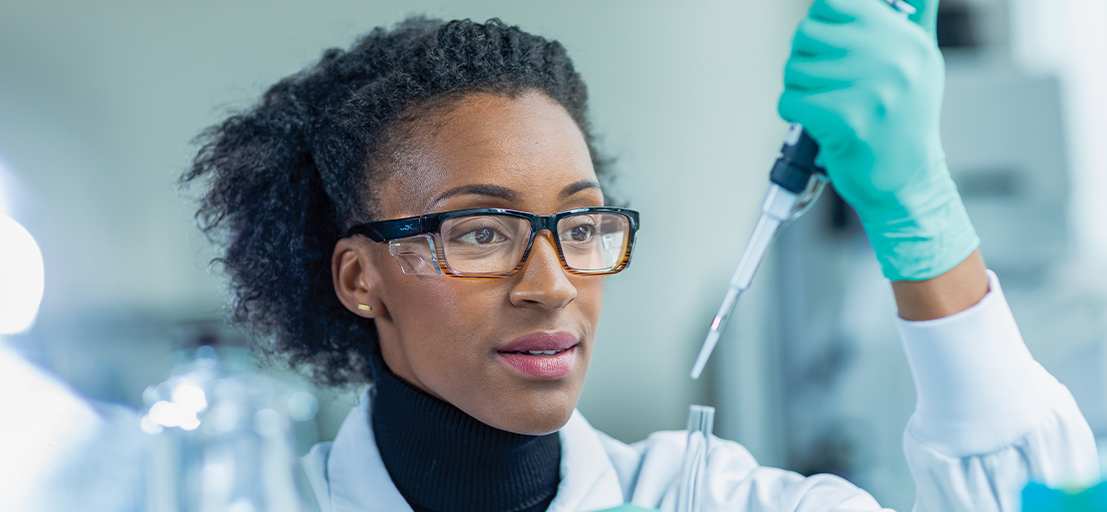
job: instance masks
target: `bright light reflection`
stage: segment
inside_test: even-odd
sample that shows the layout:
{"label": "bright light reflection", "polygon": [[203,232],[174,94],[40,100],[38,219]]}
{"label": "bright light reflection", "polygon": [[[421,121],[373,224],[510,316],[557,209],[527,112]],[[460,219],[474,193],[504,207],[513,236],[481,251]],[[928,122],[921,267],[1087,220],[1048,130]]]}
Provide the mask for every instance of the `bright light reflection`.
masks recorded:
{"label": "bright light reflection", "polygon": [[204,390],[192,384],[183,384],[172,392],[172,401],[161,400],[152,405],[147,415],[149,424],[144,420],[143,427],[147,432],[154,433],[161,431],[159,427],[179,427],[187,431],[195,430],[201,423],[197,415],[208,407]]}
{"label": "bright light reflection", "polygon": [[172,393],[172,401],[195,413],[200,412],[207,408],[206,396],[204,390],[192,384],[184,384],[175,389]]}
{"label": "bright light reflection", "polygon": [[296,421],[307,421],[313,418],[318,410],[318,402],[316,398],[308,392],[300,391],[293,394],[290,398],[288,404],[289,415]]}
{"label": "bright light reflection", "polygon": [[9,217],[0,214],[0,335],[17,333],[27,330],[33,323],[43,296],[44,284],[44,267],[41,253],[32,236],[19,224]]}
{"label": "bright light reflection", "polygon": [[143,431],[149,434],[159,434],[163,430],[162,426],[156,423],[147,415],[142,418],[140,424]]}

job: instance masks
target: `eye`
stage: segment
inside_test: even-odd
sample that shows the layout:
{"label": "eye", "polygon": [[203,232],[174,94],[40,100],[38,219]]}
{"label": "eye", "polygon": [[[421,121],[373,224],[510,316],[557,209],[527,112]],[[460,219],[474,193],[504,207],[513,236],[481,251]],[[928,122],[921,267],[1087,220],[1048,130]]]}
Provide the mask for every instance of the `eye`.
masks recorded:
{"label": "eye", "polygon": [[477,245],[489,245],[503,242],[507,240],[506,236],[493,228],[489,227],[479,227],[467,231],[454,239],[460,242]]}
{"label": "eye", "polygon": [[595,233],[595,226],[590,224],[582,224],[571,227],[563,233],[562,240],[570,241],[578,243],[581,243],[590,241]]}

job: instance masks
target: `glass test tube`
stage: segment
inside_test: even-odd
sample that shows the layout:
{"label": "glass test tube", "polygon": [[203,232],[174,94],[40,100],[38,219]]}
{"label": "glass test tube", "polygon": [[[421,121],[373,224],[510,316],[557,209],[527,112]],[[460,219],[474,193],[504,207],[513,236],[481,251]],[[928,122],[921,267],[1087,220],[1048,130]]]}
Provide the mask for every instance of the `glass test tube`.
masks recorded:
{"label": "glass test tube", "polygon": [[709,406],[691,405],[689,414],[687,429],[687,443],[682,466],[680,485],[678,491],[676,512],[701,512],[703,505],[703,482],[706,471],[706,462],[712,431],[715,409]]}

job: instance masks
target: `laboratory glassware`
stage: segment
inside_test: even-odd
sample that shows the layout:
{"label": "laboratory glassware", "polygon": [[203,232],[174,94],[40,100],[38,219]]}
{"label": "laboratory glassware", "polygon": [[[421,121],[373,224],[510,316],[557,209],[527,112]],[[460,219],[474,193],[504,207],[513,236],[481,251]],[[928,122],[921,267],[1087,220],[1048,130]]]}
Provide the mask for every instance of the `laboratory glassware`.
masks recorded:
{"label": "laboratory glassware", "polygon": [[690,406],[687,428],[687,442],[683,459],[680,481],[677,497],[676,512],[701,512],[703,507],[704,483],[706,473],[707,457],[710,447],[715,409],[709,406],[697,405]]}
{"label": "laboratory glassware", "polygon": [[310,420],[318,409],[317,401],[310,393],[258,372],[244,343],[227,343],[225,336],[214,335],[208,328],[189,335],[193,345],[176,353],[180,362],[166,381],[147,388],[143,395],[146,406],[140,418],[142,430],[153,437],[148,455],[146,497],[147,509],[153,512],[303,512],[301,484],[297,482],[293,422]]}

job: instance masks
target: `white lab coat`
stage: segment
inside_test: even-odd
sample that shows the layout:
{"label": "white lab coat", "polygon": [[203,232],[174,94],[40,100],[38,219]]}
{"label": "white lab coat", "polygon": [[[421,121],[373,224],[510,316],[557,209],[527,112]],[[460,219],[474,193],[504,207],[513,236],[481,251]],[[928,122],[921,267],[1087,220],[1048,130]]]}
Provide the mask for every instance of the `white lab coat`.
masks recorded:
{"label": "white lab coat", "polygon": [[[1057,485],[1089,484],[1099,478],[1098,458],[1092,433],[1067,389],[1033,359],[1022,340],[996,278],[990,271],[991,292],[976,306],[947,318],[922,322],[899,321],[900,332],[915,381],[918,397],[916,409],[904,433],[904,449],[917,485],[916,512],[1018,511],[1018,491],[1030,479]],[[559,432],[562,444],[561,481],[549,512],[594,511],[629,503],[673,511],[685,439],[684,432],[659,432],[636,444],[626,445],[592,428],[578,411]],[[881,509],[871,495],[840,478],[828,475],[805,477],[785,470],[759,466],[749,452],[737,443],[715,439],[709,452],[704,511],[762,512],[869,511]],[[333,443],[319,443],[301,460],[323,512],[408,512],[412,511],[392,482],[382,462],[369,424],[368,400],[363,398],[343,423]]]}

